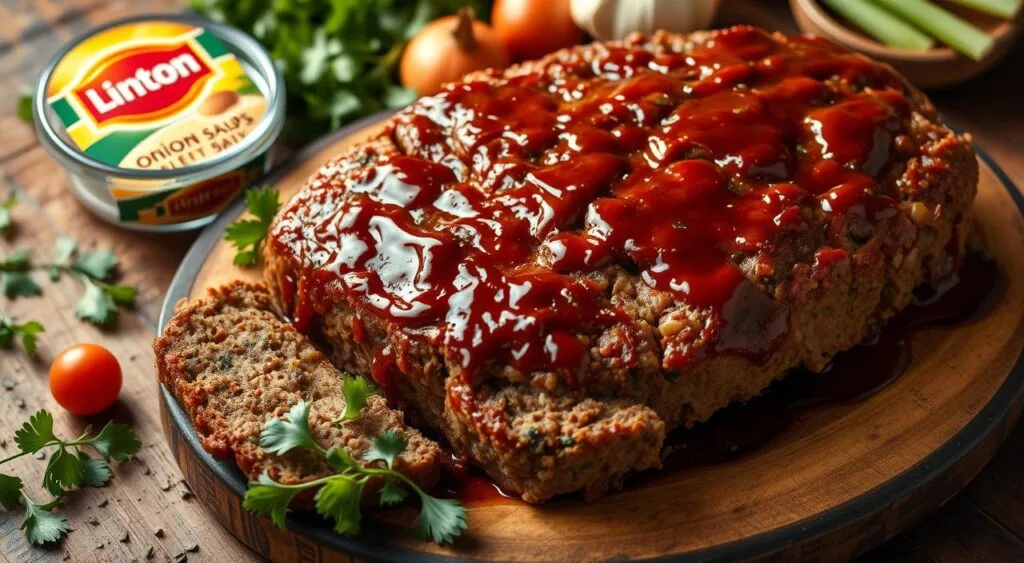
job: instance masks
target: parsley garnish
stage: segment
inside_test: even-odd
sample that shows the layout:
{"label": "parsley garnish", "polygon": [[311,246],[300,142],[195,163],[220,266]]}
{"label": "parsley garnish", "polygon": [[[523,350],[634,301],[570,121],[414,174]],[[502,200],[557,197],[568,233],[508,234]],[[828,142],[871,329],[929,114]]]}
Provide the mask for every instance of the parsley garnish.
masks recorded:
{"label": "parsley garnish", "polygon": [[30,252],[26,249],[20,249],[12,252],[0,261],[0,287],[5,297],[10,299],[37,295],[41,293],[41,288],[28,273],[32,268],[30,257]]}
{"label": "parsley garnish", "polygon": [[366,380],[361,377],[349,376],[343,377],[343,391],[345,402],[345,406],[344,410],[334,422],[339,424],[341,421],[354,419],[358,417],[361,410],[365,405],[369,397],[373,392]]}
{"label": "parsley garnish", "polygon": [[[81,252],[72,238],[62,236],[57,240],[52,261],[48,263],[36,264],[32,262],[28,249],[16,250],[0,261],[0,289],[8,298],[25,297],[41,294],[42,290],[30,273],[36,270],[45,270],[52,281],[56,282],[65,274],[79,281],[84,286],[84,293],[75,306],[74,310],[77,317],[103,328],[110,328],[116,325],[119,308],[133,307],[137,292],[134,287],[116,284],[112,282],[118,267],[118,259],[111,250],[102,248]],[[0,333],[0,345],[4,341]]]}
{"label": "parsley garnish", "polygon": [[22,346],[29,357],[34,358],[37,356],[37,338],[39,334],[45,331],[43,325],[37,321],[28,321],[20,324],[16,323],[9,317],[0,313],[0,348],[11,349],[16,338],[21,341]]}
{"label": "parsley garnish", "polygon": [[241,219],[236,221],[228,226],[225,233],[225,240],[238,250],[234,258],[234,264],[240,266],[250,266],[256,264],[261,243],[268,233],[272,222],[280,207],[279,194],[277,189],[270,187],[251,188],[246,194],[246,204],[248,211],[257,219]]}
{"label": "parsley garnish", "polygon": [[[294,449],[307,449],[322,455],[335,474],[303,483],[288,485],[276,482],[265,473],[252,483],[245,496],[243,505],[246,509],[269,517],[276,526],[283,529],[289,505],[299,492],[318,488],[315,498],[315,508],[320,515],[334,522],[333,531],[350,536],[359,532],[361,519],[360,504],[367,481],[375,476],[385,481],[379,492],[379,506],[390,506],[404,501],[409,496],[403,484],[420,498],[421,511],[414,525],[419,538],[448,545],[467,528],[465,508],[455,500],[432,497],[405,475],[393,469],[394,460],[407,448],[407,440],[397,431],[386,431],[376,437],[362,460],[366,465],[360,465],[346,449],[335,447],[325,450],[314,440],[308,424],[311,402],[299,401],[282,419],[274,418],[267,422],[261,437],[261,446],[273,453],[282,455]],[[357,378],[345,377],[346,401],[350,395],[358,399],[360,409],[369,393],[364,379],[362,385],[354,382]],[[342,413],[337,421],[352,419]]]}
{"label": "parsley garnish", "polygon": [[[109,483],[113,475],[109,465],[112,460],[127,461],[140,450],[141,445],[133,430],[126,425],[109,423],[95,436],[88,427],[74,440],[65,440],[54,434],[52,414],[45,410],[39,410],[16,431],[14,440],[20,451],[0,461],[0,465],[23,456],[48,448],[53,448],[43,476],[43,486],[54,498],[45,504],[37,504],[26,495],[22,480],[18,477],[0,473],[0,505],[7,511],[15,510],[19,504],[25,508],[25,514],[21,527],[30,542],[36,545],[58,541],[69,529],[67,518],[52,512],[66,492],[82,487],[102,487]],[[100,457],[92,457],[86,450],[90,449]]]}

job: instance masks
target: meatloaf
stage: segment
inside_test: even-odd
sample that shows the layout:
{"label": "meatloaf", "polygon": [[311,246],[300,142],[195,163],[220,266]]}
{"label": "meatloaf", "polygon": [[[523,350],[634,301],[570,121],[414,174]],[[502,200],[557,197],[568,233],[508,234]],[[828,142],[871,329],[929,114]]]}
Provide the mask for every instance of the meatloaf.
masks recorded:
{"label": "meatloaf", "polygon": [[325,448],[335,446],[347,448],[358,460],[368,451],[374,437],[387,430],[398,430],[409,443],[394,465],[424,487],[432,487],[439,479],[441,455],[438,445],[404,424],[403,413],[389,408],[378,394],[370,397],[359,418],[336,425],[332,422],[344,410],[345,402],[339,373],[307,339],[275,314],[268,292],[261,286],[238,282],[209,291],[205,297],[179,303],[174,316],[154,345],[159,379],[177,397],[190,416],[206,450],[217,456],[231,458],[251,480],[266,472],[279,483],[294,484],[333,474],[321,456],[307,450],[294,450],[280,457],[260,448],[259,440],[267,419],[284,415],[300,399],[312,400],[309,424],[316,441]]}
{"label": "meatloaf", "polygon": [[666,430],[703,421],[727,404],[752,398],[796,366],[822,371],[835,354],[875,335],[880,325],[908,304],[914,286],[942,280],[958,266],[970,225],[978,172],[970,141],[943,126],[932,103],[890,68],[815,37],[785,37],[746,26],[687,35],[662,33],[576,47],[505,70],[476,73],[394,115],[375,138],[326,163],[279,212],[264,249],[265,279],[273,298],[296,327],[324,342],[334,365],[372,376],[393,406],[404,410],[413,424],[442,436],[504,487],[532,503],[579,489],[592,499],[628,471],[656,467]]}

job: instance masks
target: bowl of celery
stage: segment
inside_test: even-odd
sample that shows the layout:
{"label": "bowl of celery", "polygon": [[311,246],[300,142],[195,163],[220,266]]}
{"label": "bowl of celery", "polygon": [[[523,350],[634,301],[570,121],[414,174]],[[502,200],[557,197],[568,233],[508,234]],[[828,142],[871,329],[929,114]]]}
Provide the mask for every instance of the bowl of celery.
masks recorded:
{"label": "bowl of celery", "polygon": [[789,0],[796,21],[803,31],[826,37],[835,42],[890,64],[916,85],[923,88],[937,88],[955,85],[976,77],[994,65],[1013,45],[1024,29],[1024,0]]}

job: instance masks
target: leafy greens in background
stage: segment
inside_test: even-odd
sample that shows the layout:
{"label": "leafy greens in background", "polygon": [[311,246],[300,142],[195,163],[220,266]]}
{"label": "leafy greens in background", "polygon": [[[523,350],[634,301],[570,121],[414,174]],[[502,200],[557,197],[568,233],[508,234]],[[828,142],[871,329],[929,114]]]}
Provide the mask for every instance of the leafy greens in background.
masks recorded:
{"label": "leafy greens in background", "polygon": [[415,93],[401,87],[397,82],[396,69],[405,45],[425,24],[440,16],[454,13],[465,4],[473,7],[478,15],[489,14],[489,0],[192,0],[192,7],[202,14],[248,32],[267,48],[284,77],[288,96],[287,143],[300,145],[338,127],[344,122],[385,109],[404,106],[415,99]]}

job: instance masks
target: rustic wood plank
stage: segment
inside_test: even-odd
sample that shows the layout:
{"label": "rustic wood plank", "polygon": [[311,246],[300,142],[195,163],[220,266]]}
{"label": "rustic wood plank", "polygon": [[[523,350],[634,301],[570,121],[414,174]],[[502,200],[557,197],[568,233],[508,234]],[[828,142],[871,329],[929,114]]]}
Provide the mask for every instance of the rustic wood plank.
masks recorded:
{"label": "rustic wood plank", "polygon": [[[19,561],[66,554],[79,561],[122,561],[143,558],[151,545],[162,560],[184,549],[189,542],[198,542],[203,560],[224,557],[234,561],[247,551],[192,499],[182,498],[185,488],[162,435],[153,373],[152,332],[145,322],[130,312],[121,314],[119,331],[106,333],[76,319],[72,311],[81,290],[76,281],[66,278],[54,285],[37,275],[44,290],[44,296],[11,300],[0,298],[0,310],[21,319],[37,319],[48,328],[41,340],[38,361],[29,360],[20,350],[0,352],[0,379],[14,383],[13,390],[0,392],[0,425],[4,430],[0,455],[5,456],[17,450],[10,436],[38,407],[53,411],[59,432],[74,436],[86,423],[103,424],[108,416],[132,424],[145,446],[137,460],[115,467],[115,483],[105,489],[88,489],[69,495],[62,509],[75,529],[55,551],[29,547],[20,532],[17,519],[5,513],[0,522],[0,559]],[[55,354],[70,344],[86,341],[100,342],[114,352],[122,363],[124,385],[119,403],[107,414],[87,420],[67,415],[50,397],[46,382],[46,369]],[[49,249],[58,235],[54,222],[31,205],[20,205],[12,214],[20,229],[12,240],[0,240],[0,256],[16,248]],[[31,496],[38,500],[47,498],[38,485],[46,462],[27,456],[5,466],[3,471],[21,475]],[[118,541],[126,530],[131,538],[125,543]],[[155,529],[163,529],[163,539],[154,536]]]}

